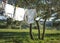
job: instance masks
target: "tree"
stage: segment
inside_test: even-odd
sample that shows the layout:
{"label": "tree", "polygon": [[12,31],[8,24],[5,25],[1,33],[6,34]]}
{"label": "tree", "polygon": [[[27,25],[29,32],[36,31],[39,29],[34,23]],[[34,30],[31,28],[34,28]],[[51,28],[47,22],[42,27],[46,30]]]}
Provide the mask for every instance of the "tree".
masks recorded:
{"label": "tree", "polygon": [[[60,0],[56,1],[58,0],[48,0],[50,1],[45,0],[45,2],[46,2],[44,7],[46,8],[43,9],[47,11],[47,16],[45,13],[44,16],[43,15],[45,22],[44,20],[43,29],[42,39],[44,39],[45,29],[45,23],[48,18],[52,16],[51,15],[55,12],[56,13],[57,11],[57,14],[58,12],[57,17],[60,18],[59,14],[60,15],[59,11],[60,13],[60,7],[59,9],[60,5],[59,7],[60,3]],[[52,7],[54,7],[54,12],[52,12]],[[51,3],[46,3],[49,2]],[[47,7],[45,7],[46,5]],[[47,8],[48,8],[48,9],[47,10]]]}
{"label": "tree", "polygon": [[[39,10],[43,10],[43,14],[40,14],[40,16],[44,19],[43,30],[42,39],[44,39],[45,31],[45,26],[46,20],[50,18],[52,13],[53,13],[51,8],[54,7],[55,8],[54,11],[55,12],[59,13],[58,16],[59,19],[60,17],[60,13],[59,14],[60,11],[60,0],[56,1],[58,0],[17,0],[19,1],[15,3],[15,6],[16,6],[17,3],[19,7],[27,8],[31,7],[29,8],[36,8],[37,12],[38,13]],[[33,39],[32,30],[32,24],[30,24],[30,35],[31,39]],[[39,32],[38,36],[40,40],[40,31],[38,21],[36,21],[36,22],[38,29],[38,34]],[[15,7],[14,11],[14,15],[15,13],[16,7]],[[57,12],[57,11],[58,11],[59,12]],[[37,15],[38,15],[38,14],[37,14]]]}
{"label": "tree", "polygon": [[[59,22],[57,21],[56,20],[60,19],[60,0],[57,1],[57,0],[54,0],[52,1],[52,6],[54,9],[53,9],[54,13],[58,13],[56,14],[57,16],[55,16],[56,18],[53,20],[53,25],[54,27],[57,27],[58,25],[56,25],[56,24],[59,24]],[[58,23],[57,23],[58,22]],[[55,25],[54,25],[55,24]]]}
{"label": "tree", "polygon": [[46,26],[45,28],[46,22],[46,20],[49,19],[50,15],[51,17],[51,5],[46,2],[48,1],[45,0],[45,3],[44,1],[44,0],[43,1],[44,3],[42,5],[44,6],[42,6],[44,13],[43,11],[42,18],[44,19],[43,28],[42,39],[43,41],[44,39],[45,34]]}
{"label": "tree", "polygon": [[[28,0],[25,0],[25,1],[22,0],[23,4],[26,6],[23,7],[28,8],[31,7],[31,8],[36,8],[37,12],[39,11],[40,9],[43,9],[44,10],[44,13],[47,10],[48,4],[45,4],[44,0],[43,0],[44,3],[41,2],[42,0],[37,0],[37,1],[36,0],[29,0],[29,1]],[[45,19],[45,21],[44,21],[44,25],[43,25],[43,35],[42,35],[42,40],[44,38],[44,34],[45,34],[45,23],[46,23],[46,20],[48,17],[47,14],[43,14],[43,16],[42,16]],[[38,32],[39,33],[38,36],[40,40],[40,29],[39,29],[38,21],[35,22],[37,23],[37,27],[38,27]],[[32,30],[31,30],[31,26],[32,24],[30,24],[30,36],[31,36],[31,39],[34,39],[32,38]],[[21,4],[22,7],[22,4]],[[41,3],[40,3],[41,2]],[[46,7],[45,6],[46,6]],[[45,8],[44,7],[45,7]],[[44,16],[44,17],[43,16]]]}

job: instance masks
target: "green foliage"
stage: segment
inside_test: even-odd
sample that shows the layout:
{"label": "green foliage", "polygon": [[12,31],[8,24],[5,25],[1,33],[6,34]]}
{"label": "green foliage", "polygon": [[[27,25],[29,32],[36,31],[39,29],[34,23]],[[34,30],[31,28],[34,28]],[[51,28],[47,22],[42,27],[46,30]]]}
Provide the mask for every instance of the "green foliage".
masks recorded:
{"label": "green foliage", "polygon": [[0,28],[7,28],[7,24],[6,26],[7,22],[4,20],[0,20]]}

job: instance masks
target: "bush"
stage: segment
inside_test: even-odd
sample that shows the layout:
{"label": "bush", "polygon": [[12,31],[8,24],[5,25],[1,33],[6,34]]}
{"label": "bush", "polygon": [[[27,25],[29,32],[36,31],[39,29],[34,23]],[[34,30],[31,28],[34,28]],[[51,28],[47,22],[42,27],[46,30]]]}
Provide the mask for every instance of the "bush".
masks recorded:
{"label": "bush", "polygon": [[0,25],[0,28],[7,28],[7,26],[5,25]]}
{"label": "bush", "polygon": [[20,26],[12,25],[11,28],[14,29],[20,29]]}

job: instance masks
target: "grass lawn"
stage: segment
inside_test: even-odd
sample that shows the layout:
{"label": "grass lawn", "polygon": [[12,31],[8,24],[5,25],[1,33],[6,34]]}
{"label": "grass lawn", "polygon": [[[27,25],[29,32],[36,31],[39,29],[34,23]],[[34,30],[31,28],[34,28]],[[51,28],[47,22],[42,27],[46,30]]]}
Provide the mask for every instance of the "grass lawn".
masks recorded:
{"label": "grass lawn", "polygon": [[[38,39],[37,34],[38,33],[37,29],[33,29],[33,35],[35,39],[36,40],[31,40],[29,34],[29,29],[0,29],[0,43],[60,43],[60,31],[58,30],[46,30],[45,39],[44,40],[40,40]],[[41,31],[41,36],[42,34],[42,29]]]}

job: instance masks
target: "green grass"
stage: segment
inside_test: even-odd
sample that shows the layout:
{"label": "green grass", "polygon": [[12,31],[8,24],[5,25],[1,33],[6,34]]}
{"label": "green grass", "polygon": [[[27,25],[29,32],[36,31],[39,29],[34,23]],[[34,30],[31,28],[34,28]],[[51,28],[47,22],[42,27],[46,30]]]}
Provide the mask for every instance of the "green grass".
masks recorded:
{"label": "green grass", "polygon": [[[37,36],[38,31],[36,30],[38,29],[33,29],[33,35],[35,40],[31,40],[29,34],[29,29],[0,29],[0,43],[60,43],[60,31],[56,30],[46,30],[45,34],[46,32],[45,37],[45,39],[43,40],[39,40]],[[42,35],[42,31],[41,29],[41,33]]]}

